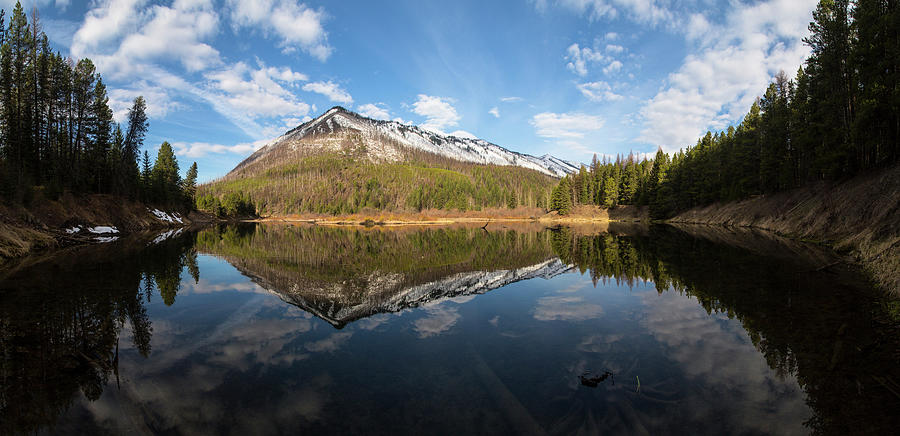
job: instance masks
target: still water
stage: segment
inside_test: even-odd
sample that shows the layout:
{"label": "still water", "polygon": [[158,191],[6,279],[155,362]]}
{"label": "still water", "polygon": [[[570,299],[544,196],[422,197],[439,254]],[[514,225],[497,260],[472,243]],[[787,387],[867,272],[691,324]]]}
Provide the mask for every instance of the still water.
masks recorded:
{"label": "still water", "polygon": [[133,238],[27,260],[0,273],[0,433],[99,434],[261,434],[284,433],[377,434],[892,434],[900,424],[900,309],[866,285],[865,278],[817,247],[792,243],[767,235],[672,227],[546,228],[494,224],[483,230],[477,227],[376,229],[270,225],[238,225]]}

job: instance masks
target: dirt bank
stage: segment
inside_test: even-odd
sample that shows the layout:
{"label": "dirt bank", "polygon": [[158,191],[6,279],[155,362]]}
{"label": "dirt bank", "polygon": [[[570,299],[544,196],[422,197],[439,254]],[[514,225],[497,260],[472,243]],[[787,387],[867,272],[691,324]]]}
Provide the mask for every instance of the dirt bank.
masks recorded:
{"label": "dirt bank", "polygon": [[879,286],[896,296],[900,296],[900,165],[838,183],[823,182],[781,193],[758,197],[736,203],[716,204],[687,211],[673,218],[670,222],[718,225],[764,229],[791,238],[827,244],[839,252],[851,257],[867,270]]}
{"label": "dirt bank", "polygon": [[55,200],[36,198],[27,207],[19,205],[0,205],[0,265],[10,259],[53,248],[90,243],[101,243],[127,234],[156,229],[182,226],[205,218],[201,215],[193,214],[186,216],[170,211],[156,211],[141,203],[109,195],[97,195],[77,196],[66,194]]}

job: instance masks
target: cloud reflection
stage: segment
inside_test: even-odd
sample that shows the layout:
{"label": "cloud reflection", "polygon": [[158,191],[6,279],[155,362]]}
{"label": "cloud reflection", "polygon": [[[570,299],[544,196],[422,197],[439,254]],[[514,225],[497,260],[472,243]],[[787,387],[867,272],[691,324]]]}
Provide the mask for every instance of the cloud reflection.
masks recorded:
{"label": "cloud reflection", "polygon": [[539,298],[534,313],[534,318],[541,321],[561,320],[566,321],[582,321],[599,317],[603,312],[601,306],[593,303],[585,302],[584,297],[572,296],[553,296]]}
{"label": "cloud reflection", "polygon": [[414,329],[418,334],[420,338],[425,338],[438,335],[451,329],[457,322],[460,317],[457,307],[440,305],[429,307],[425,309],[427,313],[426,317],[418,319],[414,323]]}

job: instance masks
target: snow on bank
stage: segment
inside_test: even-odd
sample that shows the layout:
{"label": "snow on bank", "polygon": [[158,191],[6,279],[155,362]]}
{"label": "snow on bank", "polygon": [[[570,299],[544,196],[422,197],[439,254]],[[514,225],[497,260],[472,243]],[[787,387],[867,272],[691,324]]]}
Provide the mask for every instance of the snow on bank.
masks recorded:
{"label": "snow on bank", "polygon": [[110,237],[96,237],[93,239],[97,242],[102,243],[107,243],[115,241],[119,239],[117,236],[112,236]]}
{"label": "snow on bank", "polygon": [[78,226],[74,226],[74,227],[66,229],[65,230],[67,234],[72,234],[77,233],[81,231],[81,228]]}
{"label": "snow on bank", "polygon": [[115,234],[119,233],[118,229],[114,226],[96,226],[88,228],[88,231],[95,234]]}
{"label": "snow on bank", "polygon": [[171,223],[176,223],[183,224],[183,220],[181,218],[178,214],[173,212],[171,215],[165,212],[158,209],[147,209],[156,216],[159,220]]}

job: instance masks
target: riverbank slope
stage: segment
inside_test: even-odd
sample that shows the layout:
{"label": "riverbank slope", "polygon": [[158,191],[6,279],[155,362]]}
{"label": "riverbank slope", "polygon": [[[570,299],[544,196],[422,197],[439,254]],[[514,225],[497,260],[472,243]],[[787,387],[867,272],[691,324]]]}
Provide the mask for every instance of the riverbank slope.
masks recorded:
{"label": "riverbank slope", "polygon": [[850,255],[870,273],[878,285],[895,296],[900,296],[900,165],[840,182],[820,182],[785,192],[757,197],[738,202],[711,205],[688,210],[672,218],[669,222],[756,228],[774,232],[791,238],[827,244],[839,252]]}
{"label": "riverbank slope", "polygon": [[187,215],[177,212],[149,207],[142,203],[110,195],[78,195],[64,194],[59,199],[53,200],[42,198],[33,199],[28,206],[18,205],[0,205],[0,265],[8,260],[49,249],[79,244],[107,242],[126,234],[150,230],[180,227],[205,218],[195,213]]}

